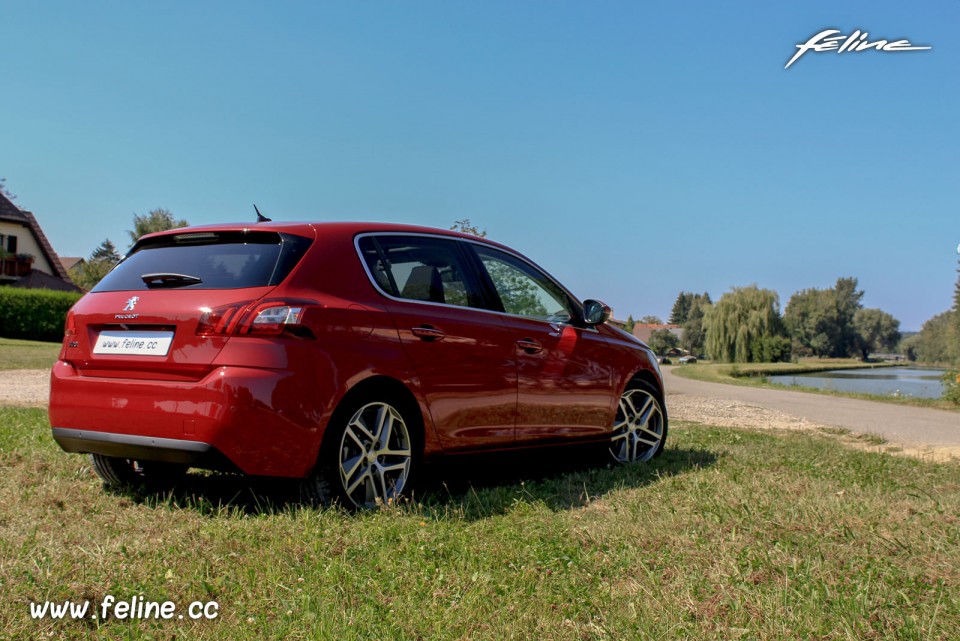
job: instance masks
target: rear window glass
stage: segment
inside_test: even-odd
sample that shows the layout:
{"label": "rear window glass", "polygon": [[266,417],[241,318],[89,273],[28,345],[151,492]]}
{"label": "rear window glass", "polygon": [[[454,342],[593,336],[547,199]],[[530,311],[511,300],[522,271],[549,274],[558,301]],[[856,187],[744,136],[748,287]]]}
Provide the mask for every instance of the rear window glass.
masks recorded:
{"label": "rear window glass", "polygon": [[187,289],[231,289],[277,285],[286,277],[303,256],[312,241],[303,237],[273,232],[190,232],[151,239],[137,244],[122,262],[94,287],[93,292],[142,290],[166,288]]}

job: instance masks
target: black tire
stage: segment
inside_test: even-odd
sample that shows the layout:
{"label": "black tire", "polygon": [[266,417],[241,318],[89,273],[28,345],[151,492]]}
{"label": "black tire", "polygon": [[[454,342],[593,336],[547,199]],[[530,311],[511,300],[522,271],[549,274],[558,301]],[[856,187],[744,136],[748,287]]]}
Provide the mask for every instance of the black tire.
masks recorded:
{"label": "black tire", "polygon": [[420,468],[421,450],[419,408],[401,395],[385,392],[365,394],[347,400],[334,414],[327,428],[315,470],[301,482],[301,497],[314,505],[338,504],[349,509],[366,509],[393,504],[412,488],[415,474]]}
{"label": "black tire", "polygon": [[644,380],[634,380],[627,387],[621,396],[611,435],[610,453],[616,462],[624,464],[644,462],[648,462],[662,453],[666,442],[668,429],[668,419],[661,392]]}
{"label": "black tire", "polygon": [[153,461],[141,461],[108,456],[97,454],[90,454],[92,468],[101,479],[107,488],[135,487],[146,487],[152,489],[166,489],[174,486],[186,473],[188,468],[182,465]]}

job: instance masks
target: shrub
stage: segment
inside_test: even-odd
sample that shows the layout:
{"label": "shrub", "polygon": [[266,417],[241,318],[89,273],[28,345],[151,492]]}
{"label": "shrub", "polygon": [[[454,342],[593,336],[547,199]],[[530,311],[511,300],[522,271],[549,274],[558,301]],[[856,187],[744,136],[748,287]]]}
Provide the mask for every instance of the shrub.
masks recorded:
{"label": "shrub", "polygon": [[944,384],[944,390],[942,398],[957,405],[960,405],[960,371],[952,370],[945,373],[942,379]]}
{"label": "shrub", "polygon": [[0,337],[59,342],[63,339],[65,321],[67,312],[82,295],[78,293],[36,289],[25,289],[6,287],[0,287]]}

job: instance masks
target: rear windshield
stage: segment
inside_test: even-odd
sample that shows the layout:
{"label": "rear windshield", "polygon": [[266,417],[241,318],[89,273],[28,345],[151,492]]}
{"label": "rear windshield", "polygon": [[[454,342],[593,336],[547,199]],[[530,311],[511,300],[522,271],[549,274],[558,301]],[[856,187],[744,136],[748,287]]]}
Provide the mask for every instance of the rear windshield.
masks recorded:
{"label": "rear windshield", "polygon": [[312,241],[303,237],[273,232],[239,232],[198,232],[164,236],[146,240],[136,244],[129,255],[93,288],[93,292],[144,290],[165,288],[188,289],[231,289],[277,285],[286,277],[303,256]]}

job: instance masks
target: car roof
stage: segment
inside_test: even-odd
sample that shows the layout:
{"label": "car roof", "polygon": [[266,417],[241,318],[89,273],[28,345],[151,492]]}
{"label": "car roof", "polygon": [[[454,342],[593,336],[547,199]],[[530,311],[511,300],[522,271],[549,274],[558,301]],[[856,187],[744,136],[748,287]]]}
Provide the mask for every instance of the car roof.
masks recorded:
{"label": "car roof", "polygon": [[359,234],[380,232],[440,235],[481,242],[513,252],[514,250],[497,242],[470,234],[452,230],[405,224],[376,222],[322,222],[270,221],[271,222],[247,223],[242,222],[199,225],[173,229],[145,235],[141,238],[147,238],[196,232],[234,231],[245,230],[253,231],[257,230],[291,234],[309,237],[353,237]]}

